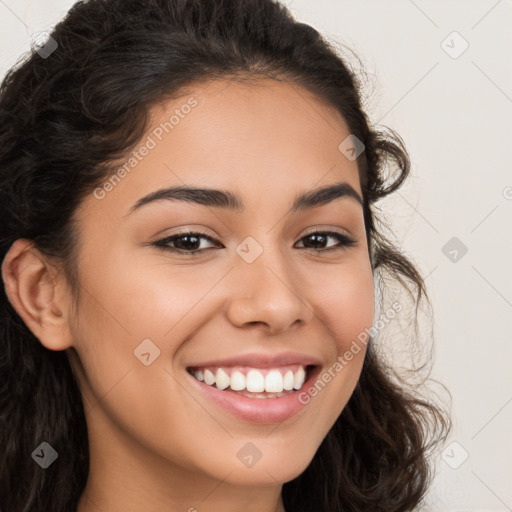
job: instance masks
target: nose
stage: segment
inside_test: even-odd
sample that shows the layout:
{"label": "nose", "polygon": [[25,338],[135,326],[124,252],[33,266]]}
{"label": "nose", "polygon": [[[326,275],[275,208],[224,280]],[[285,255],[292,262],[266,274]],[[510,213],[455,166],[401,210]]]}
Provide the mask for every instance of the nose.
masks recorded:
{"label": "nose", "polygon": [[[236,262],[237,270],[231,274],[232,284],[230,291],[230,299],[227,314],[233,325],[244,329],[247,325],[260,324],[264,325],[268,334],[274,335],[310,321],[314,313],[307,301],[305,286],[301,286],[300,277],[294,271],[292,265],[286,263],[283,255],[270,257],[270,251],[266,250],[255,261],[249,264],[242,260]],[[280,251],[273,251],[274,255]]]}

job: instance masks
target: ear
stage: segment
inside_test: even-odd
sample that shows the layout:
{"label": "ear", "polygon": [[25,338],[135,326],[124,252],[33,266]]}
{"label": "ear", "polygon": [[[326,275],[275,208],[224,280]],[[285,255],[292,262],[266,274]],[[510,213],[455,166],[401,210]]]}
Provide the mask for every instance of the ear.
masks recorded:
{"label": "ear", "polygon": [[6,255],[2,264],[2,276],[7,297],[26,325],[46,348],[57,351],[66,349],[72,346],[73,341],[69,324],[69,319],[65,313],[68,309],[68,298],[65,292],[66,286],[64,279],[37,249],[33,245],[32,240],[18,239],[12,245]]}

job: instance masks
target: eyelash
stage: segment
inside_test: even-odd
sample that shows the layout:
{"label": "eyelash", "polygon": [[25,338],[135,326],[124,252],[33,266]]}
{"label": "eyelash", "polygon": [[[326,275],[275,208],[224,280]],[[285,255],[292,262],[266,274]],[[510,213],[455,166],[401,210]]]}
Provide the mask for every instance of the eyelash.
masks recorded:
{"label": "eyelash", "polygon": [[[188,256],[195,256],[208,249],[200,249],[193,251],[188,251],[170,246],[169,243],[183,237],[189,236],[193,236],[197,238],[203,238],[214,243],[218,243],[215,239],[203,233],[191,231],[186,231],[166,237],[151,244],[153,246],[164,251],[168,251]],[[300,240],[315,235],[322,235],[335,238],[341,243],[337,246],[332,248],[322,249],[309,249],[317,252],[321,252],[346,249],[354,245],[356,241],[344,234],[333,231],[314,231],[303,236]]]}

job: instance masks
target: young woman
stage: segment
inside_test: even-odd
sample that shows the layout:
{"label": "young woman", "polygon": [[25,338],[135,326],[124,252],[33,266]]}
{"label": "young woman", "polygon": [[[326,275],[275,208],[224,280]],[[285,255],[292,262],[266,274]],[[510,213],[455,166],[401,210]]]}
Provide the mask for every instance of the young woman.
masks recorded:
{"label": "young woman", "polygon": [[0,251],[3,283],[0,306],[0,510],[10,512],[219,511],[272,512],[407,511],[421,505],[431,480],[430,453],[448,434],[451,420],[441,407],[423,398],[386,366],[375,345],[377,308],[388,324],[406,311],[398,299],[385,311],[394,279],[411,292],[417,304],[426,297],[423,280],[409,259],[380,233],[374,203],[399,188],[409,173],[409,159],[401,138],[391,130],[372,129],[361,106],[357,78],[341,57],[312,27],[295,21],[285,7],[271,0],[91,0],[77,3],[44,43],[9,73],[2,84],[0,102]]}

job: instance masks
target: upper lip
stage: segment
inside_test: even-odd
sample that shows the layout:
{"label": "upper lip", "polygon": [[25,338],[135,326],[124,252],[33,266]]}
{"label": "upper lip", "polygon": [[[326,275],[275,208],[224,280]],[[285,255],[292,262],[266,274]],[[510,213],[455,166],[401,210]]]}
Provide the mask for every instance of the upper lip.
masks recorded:
{"label": "upper lip", "polygon": [[312,365],[320,365],[321,363],[318,359],[310,355],[290,352],[276,353],[278,354],[262,353],[251,353],[243,354],[221,359],[198,362],[187,365],[187,367],[212,367],[247,366],[257,368],[270,368],[295,364],[301,364],[305,366]]}

